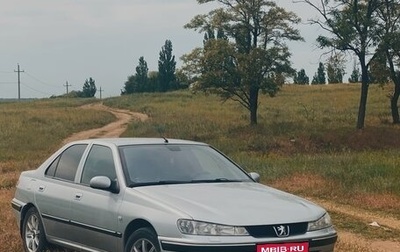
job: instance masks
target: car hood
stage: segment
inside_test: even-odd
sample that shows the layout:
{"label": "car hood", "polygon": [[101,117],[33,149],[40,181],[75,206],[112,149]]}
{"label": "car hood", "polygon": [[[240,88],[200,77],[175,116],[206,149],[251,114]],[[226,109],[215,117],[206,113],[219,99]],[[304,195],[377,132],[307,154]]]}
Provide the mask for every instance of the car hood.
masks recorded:
{"label": "car hood", "polygon": [[326,212],[322,208],[304,199],[298,197],[257,183],[248,182],[246,183],[209,183],[195,184],[163,185],[139,187],[134,189],[138,191],[159,204],[164,204],[169,208],[173,208],[190,216],[195,220],[230,225],[244,226],[249,225],[284,224],[310,221],[314,221],[321,217]]}

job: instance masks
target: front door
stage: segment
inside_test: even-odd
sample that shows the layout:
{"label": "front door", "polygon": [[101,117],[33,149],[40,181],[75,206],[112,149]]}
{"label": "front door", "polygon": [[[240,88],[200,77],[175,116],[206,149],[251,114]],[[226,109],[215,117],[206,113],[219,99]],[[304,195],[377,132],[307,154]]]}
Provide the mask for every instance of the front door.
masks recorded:
{"label": "front door", "polygon": [[79,187],[75,190],[71,204],[72,216],[72,222],[79,231],[73,233],[73,240],[81,244],[84,244],[92,248],[108,251],[120,251],[119,244],[122,244],[122,231],[118,229],[119,225],[118,212],[121,202],[121,195],[117,193],[113,193],[109,191],[91,188],[89,185],[92,178],[96,176],[105,176],[115,183],[117,179],[114,162],[111,149],[105,146],[93,145],[88,155],[83,169]]}

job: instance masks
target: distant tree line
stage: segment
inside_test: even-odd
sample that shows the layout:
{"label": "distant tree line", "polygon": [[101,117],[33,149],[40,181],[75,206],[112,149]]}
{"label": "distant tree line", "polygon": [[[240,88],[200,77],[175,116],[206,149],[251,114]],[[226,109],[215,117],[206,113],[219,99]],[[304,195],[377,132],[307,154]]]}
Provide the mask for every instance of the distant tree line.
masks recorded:
{"label": "distant tree line", "polygon": [[147,63],[144,57],[142,55],[140,58],[134,75],[129,76],[121,93],[122,95],[135,93],[152,92],[164,92],[187,88],[189,84],[183,75],[176,71],[176,62],[175,57],[172,53],[173,49],[172,42],[167,39],[159,54],[158,67],[158,71],[149,71]]}
{"label": "distant tree line", "polygon": [[[345,58],[343,54],[338,53],[328,58],[327,62],[324,65],[321,61],[319,63],[317,71],[314,75],[310,85],[332,84],[344,83],[343,78],[345,74],[345,70],[346,62]],[[370,84],[385,84],[390,82],[389,74],[387,70],[383,66],[382,61],[379,65],[374,61],[368,72],[370,81]],[[304,69],[300,69],[299,71],[294,74],[293,83],[301,85],[308,85],[310,84],[310,80],[306,73]],[[349,83],[361,83],[361,74],[356,62],[354,62],[353,68],[350,76],[347,81]]]}
{"label": "distant tree line", "polygon": [[95,80],[91,77],[88,79],[86,79],[83,85],[82,90],[73,90],[64,94],[60,96],[51,96],[50,98],[70,97],[71,98],[91,98],[95,97],[96,91],[97,93],[97,88],[95,82]]}

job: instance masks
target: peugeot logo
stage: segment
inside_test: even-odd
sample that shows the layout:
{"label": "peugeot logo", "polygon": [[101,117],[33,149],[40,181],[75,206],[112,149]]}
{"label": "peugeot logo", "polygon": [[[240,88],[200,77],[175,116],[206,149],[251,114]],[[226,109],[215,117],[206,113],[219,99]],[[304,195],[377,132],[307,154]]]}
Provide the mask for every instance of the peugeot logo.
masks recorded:
{"label": "peugeot logo", "polygon": [[287,226],[281,225],[277,226],[274,226],[273,228],[275,232],[278,237],[288,237],[290,233],[290,229],[288,225]]}

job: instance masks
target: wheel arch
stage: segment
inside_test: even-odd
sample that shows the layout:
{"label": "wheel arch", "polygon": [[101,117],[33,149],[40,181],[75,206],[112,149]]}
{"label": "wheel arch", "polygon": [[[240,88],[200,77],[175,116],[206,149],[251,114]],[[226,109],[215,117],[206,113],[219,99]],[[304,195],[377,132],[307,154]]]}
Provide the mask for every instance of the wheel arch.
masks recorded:
{"label": "wheel arch", "polygon": [[25,219],[26,215],[27,212],[32,208],[33,208],[37,209],[34,204],[31,203],[27,203],[21,210],[20,215],[20,223],[19,228],[20,226],[19,230],[21,237],[23,233],[23,223]]}
{"label": "wheel arch", "polygon": [[155,229],[151,223],[143,219],[134,219],[136,220],[132,220],[128,225],[124,233],[123,237],[123,241],[124,247],[132,233],[141,228],[151,228],[157,236],[157,233]]}

